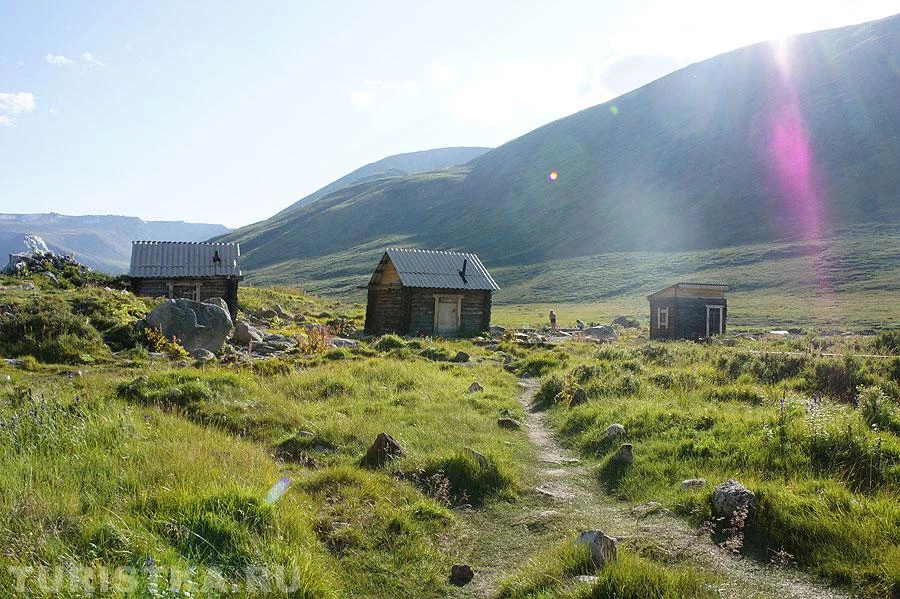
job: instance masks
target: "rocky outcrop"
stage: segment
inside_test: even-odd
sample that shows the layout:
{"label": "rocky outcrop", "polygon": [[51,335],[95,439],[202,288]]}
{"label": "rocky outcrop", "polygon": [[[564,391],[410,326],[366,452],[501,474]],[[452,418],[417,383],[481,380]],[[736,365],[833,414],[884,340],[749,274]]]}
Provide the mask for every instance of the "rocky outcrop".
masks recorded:
{"label": "rocky outcrop", "polygon": [[756,495],[750,490],[734,479],[730,479],[716,486],[712,496],[712,506],[713,514],[717,517],[731,520],[739,512],[746,512],[755,505],[756,499]]}
{"label": "rocky outcrop", "polygon": [[382,432],[377,437],[373,444],[368,450],[362,460],[363,465],[371,467],[380,467],[389,461],[399,459],[405,456],[405,452],[399,442],[390,435],[386,433]]}
{"label": "rocky outcrop", "polygon": [[245,346],[262,342],[263,338],[263,334],[255,328],[250,325],[247,321],[239,320],[235,323],[232,340],[236,345]]}
{"label": "rocky outcrop", "polygon": [[146,316],[145,321],[147,327],[158,329],[169,339],[175,338],[189,353],[202,348],[214,353],[220,352],[232,329],[232,322],[229,312],[216,305],[197,302],[187,299],[180,298],[164,301]]}
{"label": "rocky outcrop", "polygon": [[608,564],[616,561],[617,553],[617,539],[607,535],[601,531],[597,530],[587,530],[580,533],[576,539],[574,544],[581,545],[586,545],[590,552],[592,561],[597,568],[601,568]]}
{"label": "rocky outcrop", "polygon": [[614,341],[617,337],[615,330],[610,326],[603,326],[596,326],[585,329],[583,333],[586,337],[597,340],[606,341]]}

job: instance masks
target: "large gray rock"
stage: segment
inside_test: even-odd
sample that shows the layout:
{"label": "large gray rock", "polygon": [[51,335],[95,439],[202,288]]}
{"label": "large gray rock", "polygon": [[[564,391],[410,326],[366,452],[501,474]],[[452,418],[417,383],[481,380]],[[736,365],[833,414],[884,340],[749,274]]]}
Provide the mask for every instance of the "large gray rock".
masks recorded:
{"label": "large gray rock", "polygon": [[148,327],[161,329],[162,333],[169,339],[175,338],[189,353],[201,348],[218,354],[232,329],[232,321],[229,312],[216,305],[202,303],[187,299],[180,298],[165,301],[146,316],[145,321]]}
{"label": "large gray rock", "polygon": [[615,330],[610,326],[602,325],[604,326],[597,326],[588,328],[584,330],[584,335],[597,340],[610,341],[615,340],[617,337]]}
{"label": "large gray rock", "polygon": [[632,463],[634,459],[633,454],[633,448],[632,444],[622,444],[620,447],[612,457],[611,460],[615,463],[622,465],[627,465]]}
{"label": "large gray rock", "polygon": [[618,316],[612,320],[612,324],[620,326],[624,328],[639,328],[639,324],[637,320],[627,316]]}
{"label": "large gray rock", "polygon": [[203,303],[219,306],[220,307],[227,312],[231,313],[229,307],[226,301],[220,297],[208,298],[210,299],[203,300]]}
{"label": "large gray rock", "polygon": [[362,462],[364,466],[375,467],[380,467],[390,460],[396,460],[405,456],[405,451],[397,440],[387,433],[381,432],[377,437],[363,458]]}
{"label": "large gray rock", "polygon": [[594,564],[597,568],[601,568],[607,564],[615,562],[617,554],[617,539],[607,535],[601,531],[597,530],[587,530],[580,533],[576,539],[574,544],[585,545],[589,548],[592,560]]}
{"label": "large gray rock", "polygon": [[730,520],[739,512],[746,512],[756,503],[756,495],[736,480],[730,479],[716,486],[712,498],[712,507],[714,515],[718,517]]}
{"label": "large gray rock", "polygon": [[257,344],[263,341],[263,334],[252,326],[247,322],[239,319],[235,324],[232,339],[236,344],[243,345]]}
{"label": "large gray rock", "polygon": [[613,423],[605,429],[603,434],[604,438],[618,438],[627,436],[627,431],[623,425],[619,423]]}

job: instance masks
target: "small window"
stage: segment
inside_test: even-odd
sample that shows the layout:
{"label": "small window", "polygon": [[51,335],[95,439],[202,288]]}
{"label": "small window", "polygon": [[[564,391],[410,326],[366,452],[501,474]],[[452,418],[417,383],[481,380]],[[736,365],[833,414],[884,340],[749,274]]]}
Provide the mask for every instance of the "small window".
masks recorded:
{"label": "small window", "polygon": [[664,308],[658,308],[657,320],[657,324],[659,329],[668,329],[668,318],[669,308],[668,307]]}

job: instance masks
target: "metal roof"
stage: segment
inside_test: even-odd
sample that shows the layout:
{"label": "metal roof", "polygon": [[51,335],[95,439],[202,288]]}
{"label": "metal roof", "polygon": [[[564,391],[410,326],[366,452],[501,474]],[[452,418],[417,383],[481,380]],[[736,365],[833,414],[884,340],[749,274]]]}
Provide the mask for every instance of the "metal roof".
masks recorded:
{"label": "metal roof", "polygon": [[728,285],[723,283],[709,282],[680,282],[662,289],[646,297],[649,299],[659,294],[674,288],[691,287],[701,287],[719,289],[725,292],[728,288]]}
{"label": "metal roof", "polygon": [[[138,278],[153,278],[157,277],[172,278],[223,276],[242,276],[237,262],[240,255],[239,243],[166,242],[160,241],[134,241],[132,247],[131,262],[129,275]],[[213,260],[217,253],[220,261]]]}
{"label": "metal roof", "polygon": [[[491,290],[500,290],[476,254],[470,253],[391,248],[384,252],[399,274],[402,285],[409,287],[452,289]],[[380,272],[380,268],[372,277],[371,283],[374,283]],[[465,265],[465,278],[461,274]]]}

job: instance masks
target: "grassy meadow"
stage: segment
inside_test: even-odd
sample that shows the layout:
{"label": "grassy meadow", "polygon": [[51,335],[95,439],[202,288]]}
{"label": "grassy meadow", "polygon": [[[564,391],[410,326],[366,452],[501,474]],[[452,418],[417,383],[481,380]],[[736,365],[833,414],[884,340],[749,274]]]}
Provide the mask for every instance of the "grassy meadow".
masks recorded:
{"label": "grassy meadow", "polygon": [[[522,533],[520,512],[542,508],[532,492],[537,462],[524,431],[499,428],[498,416],[524,419],[516,376],[539,377],[538,398],[563,442],[577,452],[592,473],[587,483],[615,503],[659,502],[703,534],[757,561],[779,563],[872,597],[898,592],[900,553],[900,359],[826,358],[816,355],[898,352],[897,333],[871,337],[740,340],[737,346],[648,342],[636,331],[609,345],[575,342],[553,349],[526,349],[506,340],[488,343],[384,336],[347,349],[310,344],[278,358],[252,362],[231,354],[205,364],[135,333],[129,325],[156,303],[101,285],[58,289],[37,274],[30,290],[19,279],[0,278],[0,362],[0,546],[6,567],[0,570],[0,594],[43,593],[161,596],[212,596],[236,593],[295,597],[470,596],[447,581],[451,564],[467,558],[478,567],[503,559],[497,579],[478,592],[506,597],[592,596],[596,597],[713,596],[717,577],[702,566],[625,546],[616,565],[596,572],[587,555],[567,542],[580,529],[579,514],[562,514],[540,533]],[[326,300],[285,288],[246,288],[241,295],[242,311],[279,306],[312,322],[361,325],[361,305]],[[710,521],[709,500],[713,484],[736,477],[758,494],[759,504],[739,526]],[[388,432],[402,444],[406,456],[378,468],[364,465],[361,457],[379,432]],[[616,468],[607,461],[615,446],[601,434],[612,421],[624,424],[637,457],[629,468]],[[590,401],[570,409],[567,403],[577,385],[585,389]],[[680,481],[699,476],[709,481],[703,489],[684,491]],[[273,329],[301,336],[295,325],[274,321]],[[459,350],[472,356],[467,364],[449,362]],[[576,575],[597,575],[589,584],[571,582]],[[468,393],[474,380],[485,390]]]}

